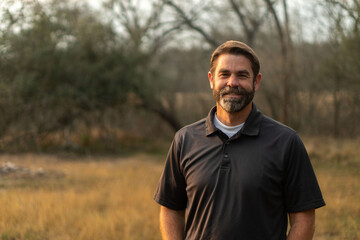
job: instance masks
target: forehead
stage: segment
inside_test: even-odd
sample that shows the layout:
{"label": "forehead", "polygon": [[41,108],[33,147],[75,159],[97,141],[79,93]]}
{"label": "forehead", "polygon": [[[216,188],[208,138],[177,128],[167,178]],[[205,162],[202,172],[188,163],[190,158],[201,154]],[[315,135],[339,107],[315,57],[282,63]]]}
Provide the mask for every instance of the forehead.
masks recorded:
{"label": "forehead", "polygon": [[233,72],[245,70],[250,71],[248,72],[253,73],[251,66],[251,61],[246,57],[242,55],[227,54],[223,54],[219,56],[217,61],[216,72],[225,70]]}

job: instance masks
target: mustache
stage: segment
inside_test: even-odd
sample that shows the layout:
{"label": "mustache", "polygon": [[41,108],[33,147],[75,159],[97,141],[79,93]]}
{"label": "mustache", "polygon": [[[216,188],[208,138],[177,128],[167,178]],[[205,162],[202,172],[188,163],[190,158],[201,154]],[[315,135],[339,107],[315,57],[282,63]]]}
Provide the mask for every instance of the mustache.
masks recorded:
{"label": "mustache", "polygon": [[230,94],[245,95],[250,94],[249,92],[244,89],[240,87],[233,87],[227,86],[222,89],[221,88],[220,95],[223,96]]}

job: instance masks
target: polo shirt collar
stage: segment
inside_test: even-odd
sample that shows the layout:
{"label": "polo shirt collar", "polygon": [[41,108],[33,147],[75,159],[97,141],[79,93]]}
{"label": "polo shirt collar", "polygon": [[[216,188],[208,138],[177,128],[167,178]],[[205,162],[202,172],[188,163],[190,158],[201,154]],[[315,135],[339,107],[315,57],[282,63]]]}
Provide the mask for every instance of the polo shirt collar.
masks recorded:
{"label": "polo shirt collar", "polygon": [[[252,103],[252,109],[246,121],[245,122],[244,126],[241,130],[241,134],[242,134],[250,136],[256,136],[258,135],[260,131],[260,127],[262,119],[262,115],[260,111],[258,110],[257,109],[254,103]],[[215,127],[214,122],[214,116],[216,112],[216,106],[214,106],[210,111],[206,119],[206,136],[208,136],[214,134],[214,133],[219,130]]]}
{"label": "polo shirt collar", "polygon": [[214,133],[218,130],[215,126],[214,123],[214,117],[217,109],[215,105],[210,111],[206,119],[206,136],[212,135]]}
{"label": "polo shirt collar", "polygon": [[242,134],[250,136],[255,136],[259,135],[260,130],[260,126],[263,118],[262,113],[257,109],[255,104],[253,102],[252,106],[252,110],[249,115],[246,121],[245,122],[244,126],[241,131]]}

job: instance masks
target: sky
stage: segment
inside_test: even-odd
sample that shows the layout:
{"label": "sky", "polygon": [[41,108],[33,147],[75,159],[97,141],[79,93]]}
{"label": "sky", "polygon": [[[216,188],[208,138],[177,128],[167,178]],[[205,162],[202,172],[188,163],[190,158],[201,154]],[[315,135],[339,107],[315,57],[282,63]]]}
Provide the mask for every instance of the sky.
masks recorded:
{"label": "sky", "polygon": [[[293,27],[298,35],[294,38],[300,39],[301,38],[310,41],[326,39],[326,37],[328,34],[326,30],[328,29],[326,26],[327,22],[321,19],[321,14],[320,10],[316,6],[317,0],[288,0],[288,6],[291,14],[290,17],[292,21]],[[72,2],[80,3],[85,2],[95,9],[100,9],[102,4],[103,0],[69,0]],[[132,0],[137,2],[139,7],[142,7],[145,12],[147,7],[147,5],[153,0]],[[21,5],[20,3],[26,0],[14,0],[15,4],[14,4],[13,9],[15,9]],[[5,1],[1,0],[0,6],[1,8]],[[51,0],[37,0],[43,2],[48,2]],[[223,0],[216,0],[215,2],[219,2],[220,3],[225,1]],[[314,21],[314,16],[316,16],[318,20]],[[298,20],[302,22],[302,24],[297,24]],[[198,1],[199,0],[195,0],[194,3]],[[16,4],[17,2],[20,4]],[[157,1],[161,0],[154,0]]]}

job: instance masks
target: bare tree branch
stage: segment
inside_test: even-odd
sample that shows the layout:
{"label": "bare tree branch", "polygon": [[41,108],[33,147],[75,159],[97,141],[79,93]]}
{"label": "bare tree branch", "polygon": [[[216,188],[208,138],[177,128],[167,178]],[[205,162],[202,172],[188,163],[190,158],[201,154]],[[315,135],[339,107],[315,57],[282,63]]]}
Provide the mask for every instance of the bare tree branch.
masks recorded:
{"label": "bare tree branch", "polygon": [[360,1],[356,0],[353,0],[354,7],[349,6],[349,2],[347,1],[344,2],[335,0],[328,0],[329,3],[335,5],[339,6],[341,9],[345,10],[350,17],[354,20],[354,30],[357,31],[359,30],[360,16]]}
{"label": "bare tree branch", "polygon": [[346,14],[348,18],[352,20],[353,22],[352,24],[353,32],[358,34],[360,30],[360,1],[358,0],[341,1],[335,0],[325,0],[324,3],[328,5],[325,9],[328,11],[329,15],[333,15],[332,19],[335,20],[335,26],[336,24],[338,30],[342,30],[341,31],[343,35],[346,31],[344,32],[343,30],[349,27],[349,24],[346,24],[342,21],[344,21],[344,14]]}
{"label": "bare tree branch", "polygon": [[201,34],[208,43],[215,47],[219,45],[219,42],[212,37],[208,34],[200,27],[194,24],[194,23],[191,18],[189,18],[183,10],[171,0],[163,0],[165,4],[166,4],[174,9],[180,16],[184,22],[187,26]]}
{"label": "bare tree branch", "polygon": [[[357,19],[358,17],[359,16],[355,16],[353,9],[352,10],[350,6],[348,6],[348,2],[342,2],[333,0],[329,0],[329,2],[335,5],[337,5],[347,12],[353,19]],[[359,3],[356,2],[356,0],[354,0],[354,4],[356,4],[359,9]]]}
{"label": "bare tree branch", "polygon": [[236,4],[234,0],[229,0],[230,3],[232,8],[238,17],[240,19],[241,23],[242,24],[247,36],[249,36],[251,31],[245,19],[245,17],[240,10],[239,6]]}
{"label": "bare tree branch", "polygon": [[[264,21],[268,14],[268,11],[265,11],[263,15],[260,18],[252,17],[253,14],[248,10],[246,10],[247,14],[246,15],[242,12],[240,7],[236,2],[235,0],[229,0],[231,6],[233,10],[238,17],[242,26],[243,26],[248,44],[251,46],[255,45],[254,44],[255,36],[261,26],[264,22]],[[244,5],[241,7],[245,9]]]}
{"label": "bare tree branch", "polygon": [[285,54],[286,49],[285,46],[284,36],[284,32],[282,27],[277,13],[274,7],[274,2],[273,2],[270,0],[264,0],[266,3],[269,9],[269,10],[273,17],[275,22],[277,31],[279,36],[279,40],[281,41],[282,53],[283,54]]}

